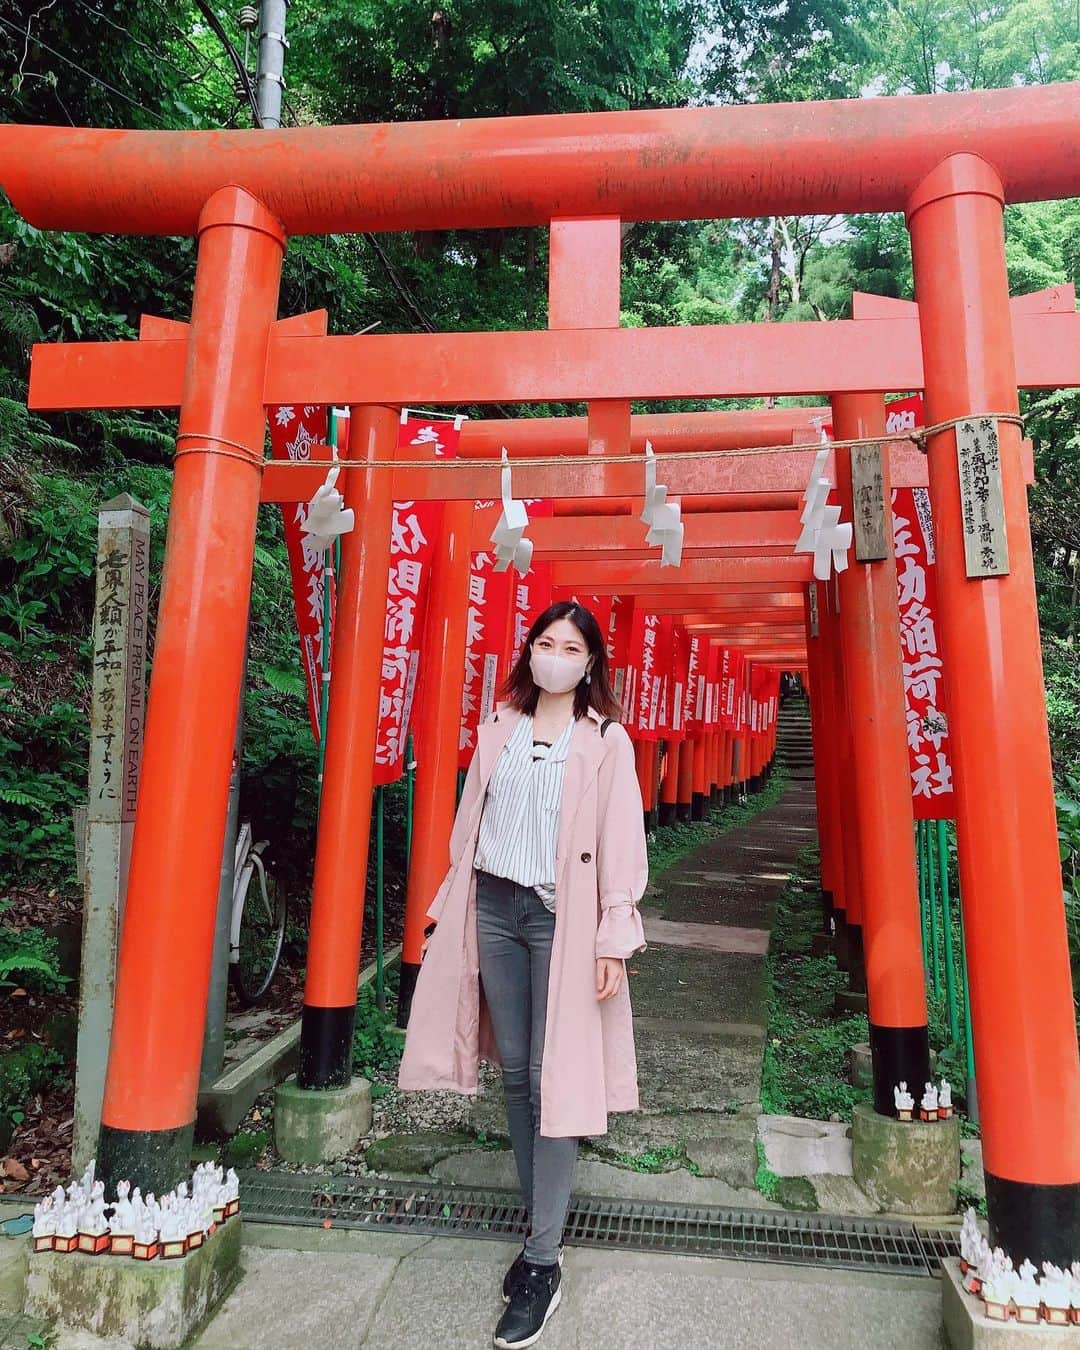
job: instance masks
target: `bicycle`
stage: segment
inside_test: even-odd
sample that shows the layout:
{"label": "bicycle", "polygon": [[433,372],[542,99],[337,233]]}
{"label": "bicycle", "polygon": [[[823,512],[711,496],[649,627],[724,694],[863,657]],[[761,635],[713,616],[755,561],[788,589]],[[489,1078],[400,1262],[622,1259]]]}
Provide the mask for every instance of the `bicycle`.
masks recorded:
{"label": "bicycle", "polygon": [[[261,1000],[269,989],[279,965],[284,942],[287,916],[287,904],[284,892],[267,870],[263,857],[269,841],[253,842],[252,823],[244,821],[238,831],[235,856],[229,951],[229,978],[240,1002],[249,1008]],[[258,888],[255,896],[251,894],[253,878],[257,878]]]}

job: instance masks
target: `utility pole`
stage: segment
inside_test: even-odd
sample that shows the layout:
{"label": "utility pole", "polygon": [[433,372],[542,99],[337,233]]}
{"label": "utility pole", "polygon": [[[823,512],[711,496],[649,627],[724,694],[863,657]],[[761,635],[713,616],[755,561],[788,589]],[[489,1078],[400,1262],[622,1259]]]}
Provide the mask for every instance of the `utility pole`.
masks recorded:
{"label": "utility pole", "polygon": [[[207,1088],[218,1078],[224,1066],[224,1032],[226,1016],[229,966],[229,950],[239,816],[239,802],[243,749],[244,697],[246,686],[246,668],[245,664],[229,788],[228,810],[219,883],[219,892],[200,1076],[200,1088]],[[259,38],[255,87],[258,124],[263,128],[278,128],[281,124],[281,110],[285,85],[282,73],[286,47],[285,26],[288,0],[263,0],[257,12],[251,4],[242,7],[237,20],[246,37],[258,23]]]}
{"label": "utility pole", "polygon": [[284,58],[288,43],[285,34],[288,0],[262,0],[260,7],[256,100],[262,127],[275,129],[281,126],[281,113],[285,83],[283,77]]}

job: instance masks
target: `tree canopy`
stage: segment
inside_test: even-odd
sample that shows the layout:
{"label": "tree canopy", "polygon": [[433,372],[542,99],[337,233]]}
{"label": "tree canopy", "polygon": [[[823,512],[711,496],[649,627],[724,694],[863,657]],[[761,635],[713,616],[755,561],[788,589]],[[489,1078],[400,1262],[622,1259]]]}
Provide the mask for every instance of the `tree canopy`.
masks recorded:
{"label": "tree canopy", "polygon": [[[1080,6],[1053,0],[789,0],[310,0],[290,5],[285,116],[287,123],[414,120],[923,93],[1075,79],[1080,73]],[[70,876],[70,832],[62,816],[84,787],[93,518],[97,501],[127,489],[153,505],[155,565],[159,564],[173,450],[170,419],[152,412],[31,417],[24,406],[29,347],[34,340],[133,338],[141,312],[187,317],[196,255],[191,241],[40,233],[0,203],[0,691],[0,793],[27,793],[20,764],[33,773],[33,806],[23,807],[0,872],[12,870],[18,850],[41,857],[43,829],[56,875]],[[0,118],[7,121],[179,129],[251,126],[252,108],[239,68],[254,67],[254,42],[214,0],[35,0],[0,12]],[[912,281],[906,229],[896,215],[639,224],[625,233],[622,308],[627,326],[844,318],[854,289],[910,298]],[[326,305],[334,332],[542,327],[546,292],[546,230],[441,231],[426,234],[308,238],[291,242],[284,272],[282,314]],[[1051,678],[1073,691],[1055,704],[1062,744],[1080,745],[1077,665],[1065,647],[1075,623],[1080,485],[1077,394],[1061,390],[1027,402],[1040,480],[1031,498],[1040,588]],[[278,521],[264,511],[253,605],[249,759],[255,770],[283,762],[310,769],[310,736],[281,672],[298,671]],[[1080,271],[1080,204],[1072,201],[1010,207],[1006,216],[1008,266],[1014,293],[1076,280]]]}

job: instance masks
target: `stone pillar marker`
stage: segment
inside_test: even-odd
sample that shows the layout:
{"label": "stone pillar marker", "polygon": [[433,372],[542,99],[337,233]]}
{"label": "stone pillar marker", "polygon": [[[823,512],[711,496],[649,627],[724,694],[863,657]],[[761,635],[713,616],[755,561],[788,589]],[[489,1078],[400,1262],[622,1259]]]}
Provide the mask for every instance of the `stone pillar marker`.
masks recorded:
{"label": "stone pillar marker", "polygon": [[81,1172],[96,1150],[113,1013],[116,963],[137,797],[146,696],[146,635],[149,599],[149,512],[126,493],[100,507],[96,567],[88,803],[86,824],[84,902],[77,1049],[73,1171]]}

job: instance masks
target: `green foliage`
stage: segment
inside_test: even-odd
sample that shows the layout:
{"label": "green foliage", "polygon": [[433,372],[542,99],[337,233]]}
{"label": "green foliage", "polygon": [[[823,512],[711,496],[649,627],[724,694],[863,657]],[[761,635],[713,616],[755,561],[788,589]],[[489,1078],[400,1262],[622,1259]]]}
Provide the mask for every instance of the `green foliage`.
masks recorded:
{"label": "green foliage", "polygon": [[[11,987],[17,983],[23,987],[38,993],[47,993],[59,990],[69,981],[60,972],[56,939],[45,934],[40,928],[31,926],[19,929],[0,923],[0,987]],[[11,901],[0,901],[0,917],[11,908]],[[16,982],[8,978],[13,974],[19,977]]]}
{"label": "green foliage", "polygon": [[684,1166],[699,1173],[699,1169],[692,1168],[686,1157],[685,1143],[659,1147],[638,1154],[618,1153],[610,1155],[611,1161],[627,1169],[640,1173],[663,1173]]}
{"label": "green foliage", "polygon": [[36,1042],[31,1042],[0,1055],[0,1115],[15,1125],[22,1124],[26,1102],[31,1095],[56,1080],[64,1062],[62,1056],[52,1048]]}
{"label": "green foliage", "polygon": [[[812,98],[1032,83],[1074,78],[1080,70],[1077,9],[1054,0],[995,0],[980,9],[946,0],[757,0],[451,0],[434,8],[417,0],[331,0],[290,10],[286,120],[389,122]],[[24,401],[31,343],[133,338],[142,314],[188,317],[196,252],[193,240],[41,232],[0,200],[0,884],[18,877],[71,887],[75,876],[70,810],[84,795],[95,513],[101,501],[126,490],[151,508],[151,601],[156,608],[171,477],[174,413],[147,411],[30,415]],[[228,58],[194,0],[75,0],[0,23],[0,121],[187,129],[251,124]],[[629,326],[845,317],[853,289],[910,298],[912,286],[907,232],[900,216],[627,223],[623,246],[622,322]],[[446,329],[504,330],[545,324],[546,230],[462,231],[292,239],[282,279],[281,314],[327,306],[332,331]],[[292,898],[307,891],[316,816],[316,753],[307,719],[280,512],[260,511],[252,595],[243,787],[245,812],[273,819],[272,838],[289,841],[280,874]],[[1059,779],[1077,763],[1080,686],[1074,656],[1080,549],[1080,393],[1048,390],[1024,403],[1038,459],[1031,501],[1041,617],[1047,635],[1048,704]],[[1008,264],[1014,293],[1080,277],[1080,204],[1011,205],[1006,215]],[[403,866],[403,793],[386,794],[388,871]],[[658,867],[694,841],[678,833],[653,842]]]}
{"label": "green foliage", "polygon": [[1064,789],[1057,795],[1057,818],[1063,874],[1066,920],[1072,969],[1074,998],[1080,1010],[1080,773],[1066,775]]}
{"label": "green foliage", "polygon": [[366,983],[359,992],[353,1038],[353,1067],[359,1075],[369,1078],[396,1072],[403,1051],[403,1038],[395,1027],[398,974],[396,967],[386,974],[387,1006],[385,1012],[377,1007],[374,983]]}
{"label": "green foliage", "polygon": [[816,862],[815,852],[809,849],[800,859],[793,876],[777,904],[767,966],[770,991],[769,1016],[763,1063],[761,1099],[763,1109],[770,1114],[792,1114],[822,1119],[834,1114],[849,1120],[854,1104],[870,1099],[868,1091],[853,1087],[847,1080],[849,1048],[868,1039],[869,1027],[865,1015],[837,1016],[834,1011],[834,995],[847,987],[847,979],[832,957],[814,957],[810,954],[813,937],[820,929],[820,905],[812,879]]}

